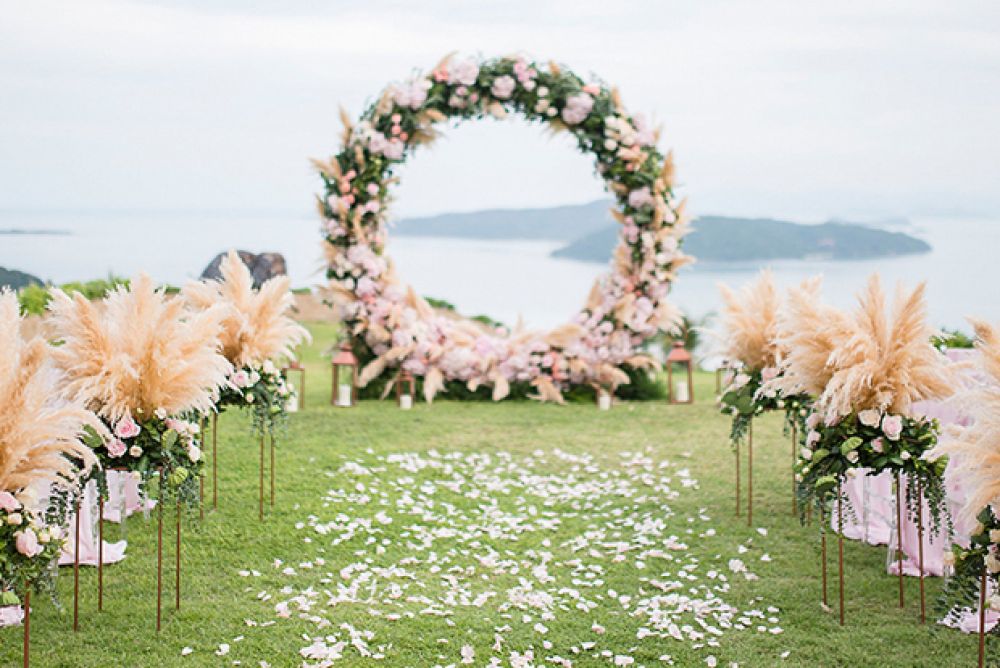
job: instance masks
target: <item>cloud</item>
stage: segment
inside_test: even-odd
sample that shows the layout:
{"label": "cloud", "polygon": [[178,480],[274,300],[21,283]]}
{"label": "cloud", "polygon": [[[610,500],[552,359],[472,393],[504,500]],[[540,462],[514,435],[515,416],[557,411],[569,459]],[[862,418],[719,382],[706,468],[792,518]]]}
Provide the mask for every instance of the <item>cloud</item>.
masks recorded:
{"label": "cloud", "polygon": [[[991,130],[1000,111],[1000,8],[979,2],[761,2],[509,2],[505,3],[431,2],[311,3],[222,2],[41,1],[8,7],[0,27],[0,81],[6,100],[0,107],[0,176],[6,184],[0,206],[250,208],[305,211],[317,186],[305,159],[336,150],[336,109],[341,104],[356,113],[385,85],[453,50],[489,55],[519,51],[565,62],[581,73],[594,72],[619,86],[631,110],[648,112],[665,124],[664,142],[677,148],[681,177],[698,211],[821,216],[852,210],[910,213],[931,207],[997,210],[1000,137]],[[595,193],[588,164],[565,145],[547,143],[523,129],[502,131],[484,125],[437,149],[442,157],[420,157],[406,176],[421,188],[401,188],[399,210],[419,213],[482,201],[483,206],[533,204],[556,198],[581,201]],[[570,170],[557,184],[545,175]]]}

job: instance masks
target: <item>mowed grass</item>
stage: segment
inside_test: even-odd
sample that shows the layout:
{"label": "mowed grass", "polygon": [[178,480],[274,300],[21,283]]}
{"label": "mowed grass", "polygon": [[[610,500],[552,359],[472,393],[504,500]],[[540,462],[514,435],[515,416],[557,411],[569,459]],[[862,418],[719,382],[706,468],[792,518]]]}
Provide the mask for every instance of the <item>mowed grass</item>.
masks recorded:
{"label": "mowed grass", "polygon": [[[791,515],[790,446],[777,416],[765,417],[754,428],[754,526],[734,515],[733,456],[727,441],[728,421],[714,406],[714,376],[698,374],[695,406],[669,406],[662,403],[622,404],[605,413],[588,404],[556,406],[525,402],[493,404],[440,401],[404,413],[389,402],[365,402],[351,411],[329,407],[329,369],[319,352],[331,343],[332,328],[315,325],[316,343],[303,355],[308,368],[306,410],[292,416],[289,431],[279,447],[277,504],[262,523],[257,519],[258,451],[244,417],[234,410],[221,417],[219,437],[219,508],[196,527],[185,520],[182,610],[173,611],[173,512],[165,517],[164,623],[162,633],[155,633],[156,517],[129,519],[127,560],[105,569],[105,612],[97,614],[97,577],[93,567],[81,570],[81,631],[72,632],[72,569],[62,569],[59,585],[62,614],[48,600],[36,598],[32,622],[32,659],[35,666],[218,666],[301,665],[299,651],[317,631],[315,625],[294,616],[267,627],[248,627],[245,620],[272,621],[279,590],[286,585],[305,586],[270,565],[277,557],[292,565],[316,558],[319,549],[332,573],[359,560],[357,541],[334,547],[307,543],[295,525],[313,514],[328,522],[339,510],[322,498],[337,479],[326,476],[351,458],[371,462],[381,455],[406,452],[487,453],[500,450],[524,457],[537,450],[593,455],[605,470],[614,468],[620,451],[641,451],[689,469],[700,486],[681,490],[668,523],[706,567],[739,555],[760,578],[751,582],[735,576],[725,599],[741,609],[778,606],[782,633],[726,632],[718,649],[692,649],[687,642],[635,637],[636,622],[607,608],[595,614],[563,615],[551,623],[544,638],[553,644],[553,653],[541,649],[542,638],[516,622],[505,637],[510,648],[536,647],[536,666],[552,653],[568,656],[567,647],[596,639],[636,658],[636,665],[661,665],[656,657],[670,653],[678,665],[703,665],[710,653],[724,666],[935,666],[975,665],[976,638],[919,624],[917,580],[907,580],[907,608],[897,608],[896,580],[885,573],[885,549],[846,542],[847,626],[839,627],[836,612],[836,539],[830,538],[830,613],[821,610],[818,526],[804,527]],[[370,615],[366,605],[345,605],[324,613],[332,620],[375,632],[373,643],[389,645],[385,658],[377,662],[348,652],[335,665],[425,666],[458,664],[460,645],[470,641],[477,647],[475,665],[485,665],[494,628],[506,621],[485,608],[459,608],[449,617],[423,616],[392,622]],[[0,666],[20,665],[21,628],[0,629]],[[627,592],[652,573],[617,569],[608,583]],[[711,518],[697,529],[715,528],[715,537],[685,536],[686,518],[703,512]],[[397,550],[407,541],[399,536],[407,522],[396,522],[382,529]],[[609,659],[583,653],[572,657],[576,666],[612,665]],[[589,630],[596,617],[607,627],[607,634],[597,639]],[[937,580],[926,581],[929,609],[939,588]],[[240,569],[260,569],[259,578],[240,577]],[[227,657],[213,654],[222,642],[232,645]],[[753,551],[737,555],[737,547],[752,539]],[[117,539],[119,527],[107,524],[107,538]],[[256,599],[261,590],[276,596],[270,603]],[[554,546],[555,562],[572,556]],[[516,549],[537,546],[535,537]],[[195,648],[191,656],[182,656],[183,647]],[[773,561],[758,560],[765,551]]]}

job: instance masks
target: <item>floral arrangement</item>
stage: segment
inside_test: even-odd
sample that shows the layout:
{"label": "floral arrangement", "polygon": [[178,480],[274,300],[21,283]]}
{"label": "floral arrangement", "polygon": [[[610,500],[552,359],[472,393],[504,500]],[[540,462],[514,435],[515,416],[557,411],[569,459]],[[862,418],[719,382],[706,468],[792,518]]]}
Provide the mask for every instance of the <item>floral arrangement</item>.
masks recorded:
{"label": "floral arrangement", "polygon": [[[78,402],[69,403],[58,400],[57,384],[60,379],[48,365],[50,348],[40,337],[28,342],[20,336],[21,321],[17,299],[11,291],[0,291],[0,405],[4,406],[0,414],[0,604],[17,604],[17,593],[30,584],[53,593],[54,561],[59,553],[62,538],[60,529],[65,519],[65,506],[57,500],[80,490],[80,477],[95,464],[94,454],[81,440],[87,429],[100,436],[108,436],[100,421]],[[46,482],[52,486],[54,503],[47,508],[39,510],[34,488]]]}
{"label": "floral arrangement", "polygon": [[[948,475],[959,479],[966,498],[957,518],[960,522],[974,527],[969,546],[954,545],[951,555],[946,555],[954,570],[953,577],[949,578],[941,597],[942,613],[950,613],[962,607],[977,607],[981,580],[984,570],[995,593],[1000,582],[1000,328],[981,321],[972,321],[976,336],[977,368],[985,381],[963,389],[956,398],[973,422],[968,426],[951,428],[950,435],[928,454],[929,458],[947,458]],[[1000,596],[994,595],[988,602],[990,609],[1000,609]],[[993,635],[1000,634],[1000,629],[994,629]]]}
{"label": "floral arrangement", "polygon": [[780,300],[771,272],[765,269],[754,283],[747,285],[737,292],[724,285],[719,286],[724,303],[722,345],[721,354],[732,364],[720,401],[721,411],[732,416],[731,442],[735,444],[744,439],[753,418],[767,411],[781,410],[785,411],[785,428],[788,432],[793,425],[799,425],[810,402],[806,393],[782,393],[774,383],[781,373],[782,352],[778,338],[778,327]]}
{"label": "floral arrangement", "polygon": [[[863,467],[875,474],[888,470],[901,472],[918,482],[929,504],[935,529],[945,514],[945,493],[942,480],[943,466],[924,457],[938,441],[938,422],[909,414],[910,406],[916,401],[946,397],[953,391],[945,359],[931,344],[931,330],[927,323],[923,284],[908,293],[898,291],[891,317],[887,316],[885,297],[877,275],[871,278],[852,316],[820,303],[818,280],[809,281],[789,293],[788,308],[781,324],[783,345],[788,352],[781,375],[772,383],[779,391],[808,393],[815,395],[814,410],[808,418],[797,470],[801,476],[799,495],[803,510],[809,502],[823,504],[831,499],[843,477]],[[908,504],[912,512],[919,502],[910,485]]]}
{"label": "floral arrangement", "polygon": [[52,358],[65,377],[63,395],[92,409],[113,434],[113,438],[88,440],[105,469],[118,468],[140,472],[145,481],[160,472],[163,491],[189,503],[197,503],[201,459],[197,425],[185,418],[213,409],[213,396],[231,374],[231,364],[218,353],[224,310],[221,306],[196,313],[184,313],[182,300],[167,298],[163,291],[156,288],[148,276],[142,275],[126,286],[117,287],[101,304],[94,304],[81,295],[69,296],[60,290],[53,290],[50,322],[60,344],[52,349]]}
{"label": "floral arrangement", "polygon": [[287,417],[286,407],[293,391],[273,361],[281,357],[294,359],[293,348],[311,338],[307,330],[288,316],[294,304],[288,276],[273,277],[255,291],[251,272],[232,249],[222,261],[220,267],[221,279],[190,283],[181,291],[186,308],[195,312],[217,308],[223,309],[220,351],[232,366],[232,373],[220,389],[215,404],[216,410],[224,410],[226,406],[248,407],[251,411],[253,428],[257,432],[274,434],[279,423]]}
{"label": "floral arrangement", "polygon": [[[624,107],[617,91],[598,81],[589,82],[552,62],[545,65],[523,58],[457,59],[449,55],[430,72],[387,87],[355,124],[344,114],[343,150],[328,161],[314,161],[326,188],[317,205],[323,221],[330,285],[357,355],[366,364],[358,380],[364,385],[380,377],[393,384],[402,369],[421,379],[425,397],[430,400],[449,383],[463,383],[471,390],[491,386],[494,401],[508,396],[515,385],[532,385],[539,399],[561,402],[563,391],[580,385],[616,386],[629,380],[622,367],[647,368],[656,363],[639,349],[650,336],[675,328],[680,314],[666,299],[677,270],[692,260],[680,251],[680,241],[688,228],[683,204],[674,193],[674,161],[656,148],[658,134],[641,115],[631,115]],[[614,254],[611,273],[595,282],[585,306],[571,322],[548,333],[514,331],[439,314],[397,278],[391,261],[385,255],[387,207],[394,169],[418,146],[429,144],[436,136],[435,125],[450,119],[502,118],[511,113],[573,135],[580,150],[594,156],[597,171],[618,202],[612,213],[621,225],[620,243]]]}

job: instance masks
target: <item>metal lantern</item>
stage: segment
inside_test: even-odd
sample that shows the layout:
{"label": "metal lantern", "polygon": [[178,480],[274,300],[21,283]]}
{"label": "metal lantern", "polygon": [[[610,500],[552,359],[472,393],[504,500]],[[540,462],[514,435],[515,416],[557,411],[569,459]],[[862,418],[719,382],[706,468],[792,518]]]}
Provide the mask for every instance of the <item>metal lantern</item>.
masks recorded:
{"label": "metal lantern", "polygon": [[345,342],[341,345],[339,350],[332,360],[332,381],[331,404],[340,407],[353,407],[357,401],[357,391],[358,361],[351,349],[350,344]]}
{"label": "metal lantern", "polygon": [[402,371],[396,383],[395,389],[397,404],[402,410],[408,410],[412,408],[416,394],[416,384],[414,376],[409,371]]}
{"label": "metal lantern", "polygon": [[595,399],[598,409],[603,411],[610,410],[613,402],[611,389],[602,386],[597,388],[595,395]]}
{"label": "metal lantern", "polygon": [[282,375],[287,380],[290,372],[296,371],[300,373],[300,380],[297,389],[298,410],[304,410],[305,390],[305,380],[306,372],[304,367],[296,360],[292,360],[288,365],[282,369]]}
{"label": "metal lantern", "polygon": [[[693,403],[694,399],[693,376],[693,365],[691,353],[686,350],[682,341],[675,341],[674,345],[667,358],[668,399],[670,404]],[[674,378],[674,368],[686,369],[686,382],[679,379],[675,387]]]}

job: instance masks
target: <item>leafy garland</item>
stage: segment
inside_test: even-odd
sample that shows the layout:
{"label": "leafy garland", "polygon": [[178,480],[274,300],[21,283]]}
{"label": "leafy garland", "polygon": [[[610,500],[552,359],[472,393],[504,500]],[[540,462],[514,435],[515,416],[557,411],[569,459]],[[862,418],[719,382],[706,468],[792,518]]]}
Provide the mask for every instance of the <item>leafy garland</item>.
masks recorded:
{"label": "leafy garland", "polygon": [[102,495],[107,491],[106,474],[107,470],[126,470],[140,473],[143,483],[148,483],[155,475],[160,474],[161,493],[167,498],[174,498],[190,507],[197,507],[201,502],[199,480],[202,474],[203,460],[200,444],[200,426],[196,421],[168,416],[161,410],[150,416],[140,416],[139,421],[128,415],[113,425],[107,425],[114,438],[106,443],[94,434],[89,434],[86,441],[93,449],[101,465],[100,471],[95,473]]}
{"label": "leafy garland", "polygon": [[237,370],[230,376],[229,383],[221,389],[216,406],[219,413],[223,412],[228,405],[248,409],[251,417],[251,430],[258,435],[269,434],[273,436],[284,428],[288,418],[287,405],[294,396],[294,388],[289,385],[279,369],[271,360],[266,360],[262,365],[249,365]]}
{"label": "leafy garland", "polygon": [[[990,508],[986,506],[977,517],[978,524],[971,534],[969,548],[953,544],[951,551],[945,553],[945,565],[952,572],[945,580],[937,602],[937,611],[945,621],[955,621],[966,610],[977,611],[979,607],[981,580],[985,568],[988,586],[992,587],[994,594],[986,598],[987,610],[1000,610],[1000,596],[995,592],[1000,591],[1000,521]],[[988,632],[987,640],[990,646],[990,655],[994,655],[1000,643],[1000,623]],[[995,659],[990,665],[998,664]]]}
{"label": "leafy garland", "polygon": [[61,528],[64,524],[65,512],[59,512],[60,504],[54,503],[44,512],[31,511],[28,507],[28,499],[22,500],[10,492],[2,491],[0,495],[0,582],[4,588],[0,593],[0,605],[16,605],[20,603],[19,592],[23,592],[29,585],[40,591],[46,592],[55,600],[55,580],[58,558],[65,540]]}
{"label": "leafy garland", "polygon": [[877,475],[886,471],[899,472],[915,483],[907,486],[906,502],[910,519],[915,518],[920,507],[919,485],[928,504],[932,531],[938,532],[944,523],[950,532],[952,528],[943,479],[946,460],[927,461],[923,455],[936,444],[940,428],[937,419],[886,414],[873,410],[866,410],[853,413],[834,423],[826,424],[819,413],[809,414],[796,468],[799,506],[803,514],[809,506],[826,507],[836,496],[840,485],[849,472],[860,469],[870,469],[869,475]]}
{"label": "leafy garland", "polygon": [[804,432],[804,420],[811,406],[811,398],[803,394],[785,397],[770,384],[777,376],[779,372],[771,367],[761,370],[737,369],[730,371],[728,384],[724,389],[719,401],[721,413],[731,415],[732,419],[730,442],[733,446],[745,440],[753,418],[767,412],[779,410],[784,411],[783,431],[787,436],[794,426],[800,434]]}
{"label": "leafy garland", "polygon": [[[364,382],[395,374],[401,368],[428,381],[433,391],[450,381],[464,383],[471,389],[492,386],[494,399],[504,398],[514,385],[527,383],[552,389],[546,399],[569,388],[607,380],[610,371],[632,366],[650,363],[639,351],[643,341],[676,323],[676,312],[665,300],[676,271],[690,260],[678,250],[684,227],[683,207],[673,193],[673,160],[656,150],[656,134],[642,117],[626,113],[615,91],[601,82],[591,83],[553,63],[544,65],[514,56],[479,61],[446,59],[429,75],[418,75],[406,83],[390,85],[353,126],[345,116],[344,149],[328,162],[316,161],[326,188],[319,202],[329,260],[327,275],[342,304],[342,315],[359,359],[371,363],[371,374],[362,374]],[[450,119],[502,118],[510,113],[572,133],[580,150],[594,156],[597,170],[617,199],[615,215],[623,227],[612,274],[600,280],[571,326],[546,335],[510,337],[504,328],[472,330],[436,314],[396,280],[384,254],[387,204],[394,170],[417,145],[429,143],[435,135],[434,124]]]}

